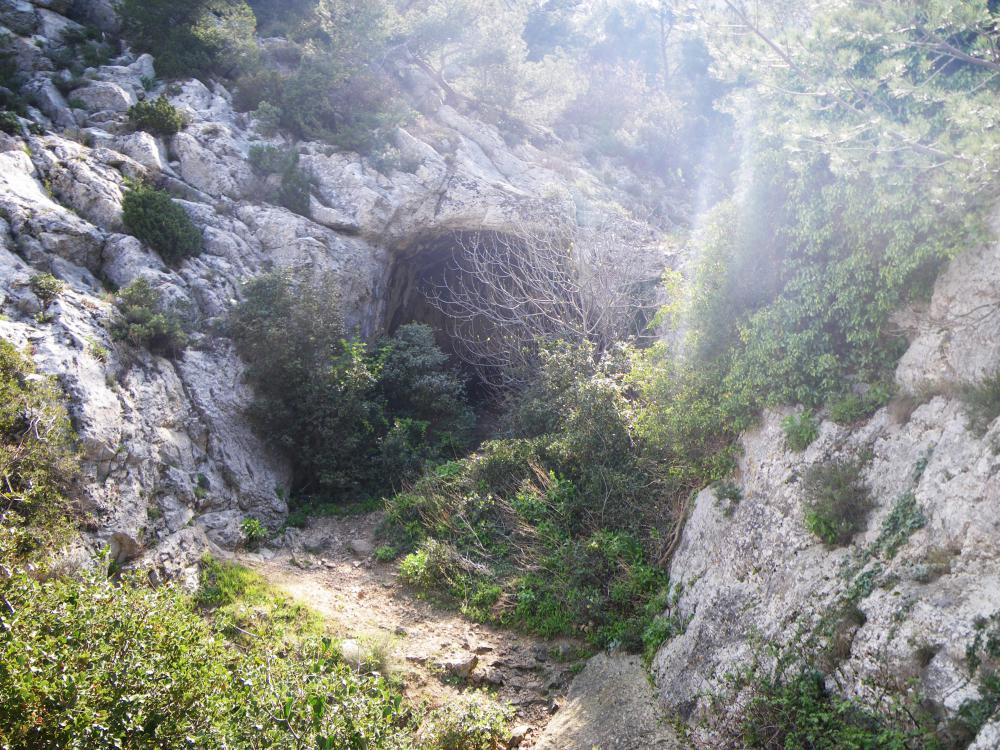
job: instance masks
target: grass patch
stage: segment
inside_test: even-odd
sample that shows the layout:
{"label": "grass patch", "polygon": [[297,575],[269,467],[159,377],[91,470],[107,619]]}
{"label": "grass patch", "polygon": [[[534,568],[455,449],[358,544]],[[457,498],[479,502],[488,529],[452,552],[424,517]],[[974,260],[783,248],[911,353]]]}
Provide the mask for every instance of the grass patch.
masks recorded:
{"label": "grass patch", "polygon": [[974,384],[967,385],[961,389],[960,394],[965,407],[967,422],[969,429],[979,436],[984,435],[992,424],[1000,415],[1000,370]]}
{"label": "grass patch", "polygon": [[868,488],[861,475],[862,465],[858,460],[846,461],[833,461],[812,466],[806,473],[803,482],[806,527],[827,545],[846,545],[863,526],[871,505]]}
{"label": "grass patch", "polygon": [[811,411],[805,411],[785,417],[781,424],[787,447],[794,452],[803,452],[819,435],[819,425]]}
{"label": "grass patch", "polygon": [[193,601],[204,611],[210,612],[216,627],[228,637],[244,640],[248,637],[264,637],[281,640],[309,635],[318,636],[325,632],[324,623],[318,615],[269,584],[261,575],[244,566],[207,556],[202,560],[198,588]]}

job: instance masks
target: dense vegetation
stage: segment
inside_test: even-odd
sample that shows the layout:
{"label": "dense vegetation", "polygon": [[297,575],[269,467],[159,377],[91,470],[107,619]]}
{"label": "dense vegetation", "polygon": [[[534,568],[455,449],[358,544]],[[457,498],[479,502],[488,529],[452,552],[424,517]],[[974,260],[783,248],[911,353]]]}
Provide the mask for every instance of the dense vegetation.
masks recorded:
{"label": "dense vegetation", "polygon": [[126,192],[122,203],[123,221],[127,230],[160,254],[165,262],[173,264],[200,253],[203,245],[203,236],[181,205],[174,201],[167,192],[144,184],[134,184]]}
{"label": "dense vegetation", "polygon": [[[110,579],[106,561],[71,576],[58,575],[58,551],[74,524],[68,498],[77,469],[74,437],[55,382],[35,375],[29,358],[0,340],[0,465],[3,509],[0,518],[0,739],[2,747],[47,750],[114,748],[333,748],[400,749],[493,748],[506,739],[507,709],[485,700],[424,714],[406,705],[384,677],[366,666],[353,670],[341,661],[336,642],[327,637],[318,618],[270,588],[258,575],[235,565],[204,559],[200,588],[194,597],[171,585],[152,588],[142,572]],[[415,738],[420,725],[427,726],[420,743]]]}
{"label": "dense vegetation", "polygon": [[469,617],[522,627],[545,636],[583,635],[598,644],[641,650],[646,625],[664,607],[666,576],[657,564],[669,542],[658,532],[670,519],[657,518],[665,479],[639,429],[636,411],[627,398],[629,367],[627,352],[595,366],[591,350],[558,345],[546,353],[536,383],[514,400],[508,413],[503,438],[485,444],[476,456],[440,466],[388,503],[395,544],[404,550],[415,549],[400,564],[404,579],[423,590],[452,596]]}
{"label": "dense vegetation", "polygon": [[279,447],[286,450],[295,467],[297,496],[321,502],[358,500],[388,492],[416,476],[424,465],[453,457],[467,444],[473,421],[461,379],[450,367],[427,326],[408,325],[371,347],[360,340],[351,338],[342,320],[336,283],[331,279],[295,279],[276,273],[254,279],[245,287],[245,299],[231,318],[231,332],[248,365],[248,376],[257,391],[251,415]]}
{"label": "dense vegetation", "polygon": [[[540,354],[528,386],[505,392],[498,429],[472,454],[474,420],[464,384],[426,326],[412,323],[371,344],[344,324],[334,282],[270,274],[249,282],[229,324],[256,393],[252,418],[294,462],[296,500],[306,505],[388,497],[384,560],[397,556],[403,580],[476,618],[550,635],[581,635],[594,644],[651,652],[685,625],[664,614],[673,593],[665,572],[695,492],[713,483],[732,509],[740,494],[730,481],[739,436],[767,406],[795,406],[784,427],[788,448],[802,452],[817,436],[822,416],[847,425],[865,419],[892,396],[892,371],[906,343],[890,318],[902,306],[925,299],[942,264],[985,237],[984,210],[996,197],[997,23],[995,3],[853,2],[811,7],[799,17],[787,3],[767,3],[750,17],[736,1],[689,9],[670,2],[508,4],[502,0],[431,0],[402,4],[340,0],[123,0],[124,33],[135,48],[155,54],[160,75],[221,77],[262,134],[323,141],[390,165],[393,128],[411,117],[394,73],[417,70],[438,85],[443,101],[495,125],[508,144],[561,142],[632,199],[623,208],[672,230],[692,261],[666,278],[667,303],[654,323],[668,335],[655,347],[569,345],[554,335],[531,343]],[[93,574],[45,579],[34,572],[68,529],[75,442],[55,384],[33,374],[29,356],[0,341],[0,596],[0,744],[35,747],[409,747],[416,719],[380,675],[348,669],[311,619],[244,571],[207,561],[198,595]],[[835,695],[807,664],[782,675],[753,674],[745,720],[733,733],[748,747],[902,748],[932,741]],[[848,544],[863,525],[869,502],[859,463],[814,465],[800,481],[806,526],[825,544]],[[162,191],[136,184],[124,197],[124,225],[172,265],[201,252],[202,236],[180,205]],[[182,319],[143,278],[118,294],[114,337],[162,354],[177,354],[187,343]],[[471,701],[428,719],[425,738],[439,748],[495,746],[503,737],[504,712]],[[271,200],[307,215],[311,185],[292,147],[254,146],[250,159]],[[983,432],[1000,410],[996,375],[966,389],[970,426]],[[132,125],[168,136],[184,126],[179,114],[162,98],[132,108]],[[970,735],[996,711],[1000,689],[987,674],[982,697],[959,711]],[[65,70],[105,60],[111,49],[101,38],[69,38]],[[0,129],[20,134],[26,106],[5,74]],[[970,657],[997,656],[993,624],[983,623]],[[46,308],[61,291],[51,280],[37,276],[31,287]],[[911,529],[924,522],[902,504],[890,520]],[[263,527],[247,522],[245,537],[259,543]]]}
{"label": "dense vegetation", "polygon": [[[341,660],[336,643],[324,635],[315,617],[268,587],[257,575],[239,567],[207,560],[199,593],[191,597],[172,585],[154,589],[138,574],[116,582],[97,572],[41,582],[21,568],[0,580],[4,609],[0,614],[0,741],[4,746],[60,750],[67,748],[289,748],[342,748],[447,750],[461,748],[493,749],[506,739],[508,711],[486,698],[423,714],[405,704],[383,676],[366,668],[354,671]],[[425,726],[420,743],[415,740],[418,726]],[[3,546],[1,563],[10,561]]]}
{"label": "dense vegetation", "polygon": [[67,497],[75,476],[76,458],[75,437],[55,379],[36,375],[29,353],[19,351],[11,342],[0,339],[0,480],[0,564],[18,563],[60,544],[68,530],[71,504]]}

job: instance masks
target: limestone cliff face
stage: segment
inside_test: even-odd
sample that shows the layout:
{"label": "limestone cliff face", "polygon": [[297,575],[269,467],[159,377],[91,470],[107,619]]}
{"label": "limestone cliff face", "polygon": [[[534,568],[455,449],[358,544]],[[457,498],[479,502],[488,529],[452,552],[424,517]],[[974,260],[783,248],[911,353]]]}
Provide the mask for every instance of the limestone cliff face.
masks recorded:
{"label": "limestone cliff face", "polygon": [[[710,694],[727,695],[725,677],[751,662],[767,643],[799,649],[813,634],[833,652],[827,665],[839,690],[872,700],[883,687],[922,695],[941,716],[953,715],[964,702],[979,697],[975,678],[971,680],[965,650],[975,637],[976,625],[1000,609],[1000,420],[981,436],[969,431],[964,404],[955,396],[956,387],[997,371],[1000,361],[1000,245],[974,249],[955,259],[938,281],[929,307],[900,316],[912,329],[911,345],[895,373],[902,395],[860,426],[844,427],[824,421],[818,439],[801,455],[786,449],[779,413],[766,414],[760,427],[744,437],[738,476],[743,498],[730,510],[707,489],[697,499],[670,570],[672,582],[684,588],[675,612],[687,629],[660,649],[652,671],[665,706],[691,720],[706,717]],[[829,549],[805,529],[801,477],[810,466],[830,459],[870,454],[864,474],[875,501],[864,530],[846,547]],[[1000,724],[988,724],[980,733],[975,750],[998,747]],[[742,704],[737,697],[723,702],[734,714]],[[711,731],[701,738],[711,747]]]}
{"label": "limestone cliff face", "polygon": [[[348,322],[365,336],[380,330],[388,303],[386,293],[394,263],[412,245],[451,231],[505,228],[515,217],[552,211],[575,216],[603,197],[603,188],[571,161],[530,143],[510,148],[495,130],[444,105],[433,84],[416,71],[401,71],[419,114],[396,138],[402,169],[380,171],[367,159],[317,143],[298,144],[301,166],[314,179],[308,218],[260,200],[263,186],[246,161],[251,143],[290,144],[258,134],[250,117],[233,111],[228,90],[192,80],[145,90],[156,74],[154,59],[127,53],[105,66],[90,69],[65,97],[59,90],[51,57],[60,50],[65,31],[79,26],[70,16],[112,31],[117,20],[107,0],[69,2],[4,0],[0,4],[0,41],[28,80],[21,93],[29,97],[37,135],[0,138],[0,335],[32,350],[40,368],[62,380],[83,445],[85,509],[91,518],[87,548],[111,542],[114,554],[176,574],[211,545],[233,546],[239,539],[239,521],[252,514],[277,529],[288,510],[282,497],[289,481],[289,467],[253,430],[243,415],[251,395],[243,381],[243,366],[228,339],[213,332],[240,295],[241,282],[272,268],[306,268],[337,276]],[[199,322],[190,347],[175,360],[117,350],[107,330],[115,308],[106,287],[120,288],[144,276],[172,302],[186,307]],[[123,231],[121,204],[127,179],[144,179],[171,191],[205,234],[205,253],[170,269],[153,251]],[[130,129],[126,110],[141,98],[164,95],[188,117],[188,127],[169,139]],[[39,322],[40,303],[28,286],[30,277],[48,271],[68,284],[52,307],[52,322]]]}

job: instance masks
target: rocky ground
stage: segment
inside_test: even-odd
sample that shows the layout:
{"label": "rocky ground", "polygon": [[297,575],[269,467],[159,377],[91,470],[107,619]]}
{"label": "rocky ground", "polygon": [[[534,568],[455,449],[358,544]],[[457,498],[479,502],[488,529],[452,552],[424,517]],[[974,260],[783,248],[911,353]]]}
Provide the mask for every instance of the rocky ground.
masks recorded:
{"label": "rocky ground", "polygon": [[305,529],[289,531],[282,547],[242,556],[241,560],[256,569],[278,587],[325,618],[342,642],[346,658],[360,660],[373,649],[386,656],[387,672],[401,679],[409,699],[432,706],[442,705],[462,691],[483,689],[515,709],[512,744],[542,750],[579,750],[627,748],[672,748],[658,723],[655,696],[636,657],[606,656],[584,667],[584,645],[570,640],[547,641],[468,621],[458,613],[417,598],[399,580],[395,563],[378,563],[373,556],[380,513],[359,516],[313,518]]}

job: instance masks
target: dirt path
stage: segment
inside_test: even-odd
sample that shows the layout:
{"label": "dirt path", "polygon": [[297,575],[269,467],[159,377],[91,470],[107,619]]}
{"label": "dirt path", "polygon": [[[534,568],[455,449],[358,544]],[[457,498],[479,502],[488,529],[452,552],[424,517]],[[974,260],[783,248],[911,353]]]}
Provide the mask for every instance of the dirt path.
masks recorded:
{"label": "dirt path", "polygon": [[372,558],[380,513],[353,517],[312,519],[308,528],[294,534],[293,544],[275,553],[245,555],[241,560],[259,571],[273,583],[326,618],[336,634],[345,639],[345,656],[374,647],[389,654],[389,671],[402,678],[408,698],[437,707],[463,690],[485,688],[516,708],[513,727],[528,728],[520,747],[530,749],[560,705],[574,669],[565,657],[574,652],[571,642],[549,642],[470,622],[457,613],[440,608],[419,599],[399,581],[395,564],[380,564]]}

